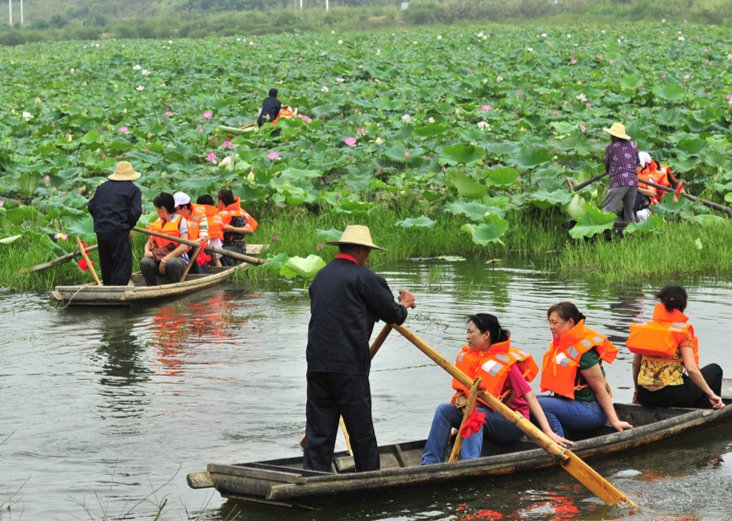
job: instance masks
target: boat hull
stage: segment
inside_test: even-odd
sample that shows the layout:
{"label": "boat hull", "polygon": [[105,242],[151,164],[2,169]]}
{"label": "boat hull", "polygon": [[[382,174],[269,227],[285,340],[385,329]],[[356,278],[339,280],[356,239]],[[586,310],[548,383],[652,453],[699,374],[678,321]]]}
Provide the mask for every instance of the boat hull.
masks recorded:
{"label": "boat hull", "polygon": [[[421,455],[425,441],[417,441],[380,447],[381,471],[355,473],[353,458],[346,453],[339,453],[334,456],[333,472],[306,471],[302,467],[302,457],[232,465],[220,464],[209,464],[206,472],[190,474],[187,482],[194,488],[215,487],[223,497],[282,506],[308,507],[322,505],[337,495],[371,495],[381,492],[421,486],[437,485],[460,480],[480,478],[487,479],[560,465],[553,457],[526,439],[514,444],[506,445],[485,443],[483,449],[484,456],[478,459],[421,466]],[[656,408],[618,404],[616,408],[620,417],[634,425],[633,429],[617,432],[608,427],[586,434],[587,438],[572,437],[576,442],[571,451],[585,460],[635,449],[696,432],[728,425],[732,419],[732,406],[716,411],[704,409]],[[729,396],[730,381],[725,380],[725,396]]]}

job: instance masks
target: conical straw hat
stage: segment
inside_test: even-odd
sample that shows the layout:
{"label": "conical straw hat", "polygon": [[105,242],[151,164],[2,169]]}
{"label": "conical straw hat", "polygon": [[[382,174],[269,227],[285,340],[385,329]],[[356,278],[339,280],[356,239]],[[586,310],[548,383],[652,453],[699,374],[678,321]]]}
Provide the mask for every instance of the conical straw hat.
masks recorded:
{"label": "conical straw hat", "polygon": [[135,172],[130,162],[126,161],[121,161],[116,164],[113,174],[109,175],[107,179],[118,181],[133,181],[139,178],[142,175],[138,172]]}
{"label": "conical straw hat", "polygon": [[373,249],[384,250],[384,248],[378,246],[373,243],[368,226],[362,225],[348,225],[342,234],[340,240],[336,241],[329,241],[325,244],[334,245],[342,245],[347,244],[363,246]]}
{"label": "conical straw hat", "polygon": [[632,138],[625,133],[625,128],[623,124],[619,123],[613,123],[610,128],[603,128],[603,130],[613,136],[626,140],[630,140]]}

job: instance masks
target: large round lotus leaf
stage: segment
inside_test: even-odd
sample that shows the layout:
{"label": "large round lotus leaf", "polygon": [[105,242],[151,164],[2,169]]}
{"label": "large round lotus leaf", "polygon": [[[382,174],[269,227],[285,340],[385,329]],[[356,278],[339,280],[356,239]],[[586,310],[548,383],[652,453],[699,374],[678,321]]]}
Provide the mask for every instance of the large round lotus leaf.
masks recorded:
{"label": "large round lotus leaf", "polygon": [[584,211],[573,228],[569,232],[570,236],[575,239],[579,239],[585,237],[590,237],[613,228],[616,215],[605,213],[600,210],[592,203],[587,202],[584,206]]}
{"label": "large round lotus leaf", "polygon": [[516,181],[520,174],[515,168],[507,167],[498,167],[484,172],[485,178],[489,185],[496,186],[508,186],[512,184]]}
{"label": "large round lotus leaf", "polygon": [[490,214],[484,217],[487,223],[480,224],[474,227],[472,237],[473,242],[482,246],[486,246],[491,243],[495,243],[504,244],[499,238],[507,231],[509,222],[497,215]]}
{"label": "large round lotus leaf", "polygon": [[446,182],[450,185],[456,188],[460,196],[468,198],[479,198],[486,194],[486,188],[477,180],[465,173],[457,171],[450,171],[447,176]]}
{"label": "large round lotus leaf", "polygon": [[486,213],[490,210],[489,206],[476,201],[467,202],[462,200],[456,200],[446,205],[446,210],[454,215],[462,215],[475,222],[482,222]]}
{"label": "large round lotus leaf", "polygon": [[312,254],[305,258],[299,257],[298,256],[289,258],[281,268],[279,273],[286,278],[291,279],[298,276],[306,280],[311,280],[326,264],[322,258]]}
{"label": "large round lotus leaf", "polygon": [[668,82],[667,83],[657,84],[654,86],[652,90],[655,96],[667,101],[678,101],[682,99],[684,95],[684,89],[677,84]]}
{"label": "large round lotus leaf", "polygon": [[445,147],[439,157],[440,164],[446,164],[451,165],[472,163],[480,160],[485,156],[486,152],[483,148],[475,145],[466,145],[459,144]]}
{"label": "large round lotus leaf", "polygon": [[426,216],[422,215],[422,216],[415,218],[408,218],[397,222],[396,224],[401,227],[408,228],[431,228],[435,225],[435,221]]}

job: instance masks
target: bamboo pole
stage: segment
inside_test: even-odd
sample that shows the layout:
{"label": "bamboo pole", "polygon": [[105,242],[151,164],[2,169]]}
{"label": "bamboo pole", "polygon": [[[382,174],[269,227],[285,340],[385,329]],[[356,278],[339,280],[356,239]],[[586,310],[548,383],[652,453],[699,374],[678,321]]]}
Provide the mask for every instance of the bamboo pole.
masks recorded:
{"label": "bamboo pole", "polygon": [[99,278],[91,261],[84,246],[79,237],[76,237],[76,242],[78,246],[80,252],[82,256],[87,264],[88,269],[91,273],[97,285],[103,285]]}
{"label": "bamboo pole", "polygon": [[[81,255],[81,252],[77,250],[78,251],[71,252],[50,261],[40,264],[34,266],[30,268],[23,270],[30,273],[43,270],[60,265],[72,260],[76,257]],[[85,251],[88,253],[97,249],[98,247],[97,245],[93,245],[86,248]]]}
{"label": "bamboo pole", "polygon": [[[732,208],[700,198],[684,192],[680,195],[692,201],[699,202],[704,205],[709,207],[726,213],[732,217]],[[668,193],[675,192],[675,189],[649,181],[639,181],[639,182],[661,190]]]}
{"label": "bamboo pole", "polygon": [[481,382],[480,378],[475,378],[469,392],[468,401],[463,411],[463,416],[460,427],[456,436],[452,451],[449,457],[449,462],[453,462],[457,461],[461,450],[463,440],[462,429],[463,426],[467,420],[472,414],[475,408],[478,390]]}

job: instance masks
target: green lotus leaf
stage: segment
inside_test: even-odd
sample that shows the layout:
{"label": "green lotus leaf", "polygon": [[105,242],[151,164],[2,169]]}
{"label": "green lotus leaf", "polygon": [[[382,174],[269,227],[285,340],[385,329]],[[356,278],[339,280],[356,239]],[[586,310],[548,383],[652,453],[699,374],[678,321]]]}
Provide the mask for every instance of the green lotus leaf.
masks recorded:
{"label": "green lotus leaf", "polygon": [[462,215],[475,222],[482,222],[486,213],[490,211],[490,207],[486,205],[476,201],[467,202],[462,200],[458,200],[448,203],[445,208],[446,210],[454,215]]}
{"label": "green lotus leaf", "polygon": [[285,263],[280,270],[281,275],[288,279],[292,279],[298,276],[306,280],[312,280],[321,269],[326,266],[326,262],[319,256],[312,254],[305,258],[297,256],[289,258]]}
{"label": "green lotus leaf", "polygon": [[502,245],[504,244],[500,239],[508,228],[509,222],[498,215],[490,214],[485,216],[485,220],[489,222],[477,225],[473,229],[472,238],[473,242],[482,246],[486,246],[491,243],[498,243]]}
{"label": "green lotus leaf", "polygon": [[332,228],[327,230],[317,229],[315,230],[316,239],[322,242],[339,241],[342,235],[342,231]]}
{"label": "green lotus leaf", "polygon": [[629,223],[623,231],[623,235],[630,235],[636,233],[644,233],[655,232],[664,225],[665,221],[658,215],[650,215],[647,219],[640,223]]}
{"label": "green lotus leaf", "polygon": [[300,180],[301,179],[313,179],[318,178],[322,176],[322,172],[320,170],[304,169],[292,168],[288,168],[280,172],[280,177],[284,179]]}
{"label": "green lotus leaf", "polygon": [[13,224],[20,225],[27,222],[34,223],[40,222],[44,220],[44,218],[42,214],[34,208],[29,206],[21,206],[14,208],[8,208],[5,213],[5,220]]}
{"label": "green lotus leaf", "polygon": [[489,186],[508,186],[513,184],[518,178],[520,174],[519,171],[514,168],[508,167],[498,167],[484,172],[486,181]]}
{"label": "green lotus leaf", "polygon": [[486,188],[479,181],[467,174],[459,171],[452,170],[447,174],[446,183],[455,188],[462,197],[473,199],[482,197],[486,192]]}
{"label": "green lotus leaf", "polygon": [[685,139],[676,144],[676,148],[685,152],[688,154],[697,154],[706,147],[707,144],[706,141],[700,138],[691,138],[689,139]]}
{"label": "green lotus leaf", "polygon": [[265,269],[279,274],[280,270],[286,263],[289,259],[289,256],[285,253],[281,253],[271,258],[268,258],[266,263],[260,266],[263,269]]}
{"label": "green lotus leaf", "polygon": [[584,211],[573,228],[569,230],[570,236],[575,239],[580,239],[584,237],[591,237],[597,234],[602,233],[613,228],[616,215],[605,213],[600,210],[591,202],[587,202],[584,206]]}
{"label": "green lotus leaf", "polygon": [[527,202],[529,202],[535,206],[544,209],[554,206],[565,206],[570,204],[573,198],[572,194],[567,191],[559,190],[552,192],[547,192],[542,190],[532,193],[527,196]]}
{"label": "green lotus leaf", "polygon": [[666,101],[680,101],[684,96],[685,90],[676,83],[667,82],[665,83],[654,85],[652,90],[654,95]]}
{"label": "green lotus leaf", "polygon": [[673,198],[668,196],[663,198],[663,201],[655,205],[654,208],[657,212],[675,214],[688,209],[693,206],[693,203],[689,200],[685,198],[681,198],[677,201],[673,201]]}
{"label": "green lotus leaf", "polygon": [[349,199],[349,200],[340,201],[336,207],[335,205],[335,210],[340,213],[344,213],[348,214],[359,215],[367,214],[373,207],[374,209],[374,204],[366,201],[357,200],[353,200]]}
{"label": "green lotus leaf", "polygon": [[718,215],[706,214],[700,215],[695,215],[688,218],[689,221],[705,226],[708,225],[720,224],[725,223],[727,219]]}
{"label": "green lotus leaf", "polygon": [[397,222],[396,225],[406,228],[431,228],[435,225],[435,221],[424,215],[416,218],[408,218]]}
{"label": "green lotus leaf", "polygon": [[85,134],[81,139],[81,143],[93,145],[104,143],[104,139],[101,135],[98,130],[92,129]]}
{"label": "green lotus leaf", "polygon": [[626,89],[633,90],[640,86],[642,82],[642,78],[638,76],[629,75],[621,78],[619,82],[622,87]]}
{"label": "green lotus leaf", "polygon": [[579,194],[574,194],[571,199],[570,203],[565,206],[565,210],[572,220],[578,221],[584,213],[584,209],[585,201]]}
{"label": "green lotus leaf", "polygon": [[728,192],[725,196],[724,198],[725,202],[730,203],[732,203],[732,192]]}
{"label": "green lotus leaf", "polygon": [[521,168],[531,168],[543,163],[550,161],[551,157],[546,150],[537,148],[524,148],[514,157],[508,161]]}
{"label": "green lotus leaf", "polygon": [[412,133],[416,137],[425,138],[434,137],[439,135],[443,133],[447,130],[446,126],[437,123],[434,123],[418,127],[414,129]]}
{"label": "green lotus leaf", "polygon": [[445,147],[439,156],[439,162],[442,164],[452,165],[473,163],[482,159],[486,156],[486,151],[481,147],[474,145],[466,145],[458,144]]}
{"label": "green lotus leaf", "polygon": [[18,239],[22,237],[22,235],[13,235],[15,236],[10,236],[0,239],[0,244],[8,245],[14,242]]}

